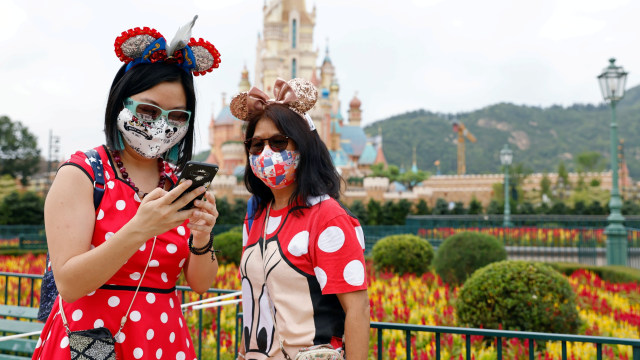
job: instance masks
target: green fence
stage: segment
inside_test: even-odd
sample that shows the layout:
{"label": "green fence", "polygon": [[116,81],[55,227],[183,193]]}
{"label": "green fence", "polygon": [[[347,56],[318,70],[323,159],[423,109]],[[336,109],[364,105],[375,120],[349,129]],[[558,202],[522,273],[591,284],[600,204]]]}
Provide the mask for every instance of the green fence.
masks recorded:
{"label": "green fence", "polygon": [[[403,357],[408,360],[415,357],[417,350],[413,341],[418,333],[430,333],[434,335],[432,341],[427,345],[432,349],[429,358],[441,359],[441,350],[443,342],[447,340],[442,335],[452,335],[461,336],[465,344],[464,349],[464,358],[462,353],[456,358],[472,360],[472,337],[481,337],[485,340],[490,339],[493,343],[497,351],[497,360],[503,360],[503,347],[506,342],[516,339],[524,340],[527,347],[525,355],[530,359],[537,359],[541,352],[535,345],[550,341],[561,342],[562,351],[561,358],[564,360],[568,359],[567,343],[592,343],[596,350],[596,356],[598,360],[603,359],[603,345],[619,345],[631,347],[632,360],[640,360],[640,340],[606,337],[542,333],[453,327],[418,325],[394,323],[372,322],[371,326],[373,339],[376,344],[375,348],[369,350],[369,355],[380,359],[387,358]],[[0,272],[0,282],[4,287],[2,304],[38,307],[35,291],[37,283],[41,281],[41,276],[15,273]],[[393,357],[383,345],[389,341],[384,341],[385,336],[389,336],[392,331],[403,331],[405,354],[397,354]],[[203,336],[203,326],[204,310],[198,310],[197,323],[191,330],[198,358],[202,359],[204,341]],[[216,340],[215,359],[221,360],[221,306],[215,312],[216,330],[215,334]],[[239,306],[235,305],[235,312],[236,323],[234,332],[229,340],[234,343],[228,348],[237,350],[242,319]],[[26,288],[28,293],[24,294],[19,290],[17,295],[12,297],[8,289],[15,286],[19,289]],[[216,295],[235,292],[231,290],[209,289],[207,293]],[[177,288],[182,294],[183,303],[187,294],[192,291],[187,287],[181,286]]]}

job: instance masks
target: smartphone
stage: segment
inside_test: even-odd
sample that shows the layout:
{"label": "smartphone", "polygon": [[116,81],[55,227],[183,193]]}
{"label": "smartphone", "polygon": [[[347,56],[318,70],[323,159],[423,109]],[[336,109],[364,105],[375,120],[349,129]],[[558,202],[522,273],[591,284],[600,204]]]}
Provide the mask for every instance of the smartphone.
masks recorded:
{"label": "smartphone", "polygon": [[[178,184],[186,180],[192,180],[191,186],[180,195],[177,199],[203,185],[208,190],[209,187],[219,168],[218,165],[201,162],[192,161],[188,161],[178,179]],[[204,198],[204,193],[201,197],[193,199],[184,207],[180,210],[185,210],[193,208],[195,200],[202,199]]]}

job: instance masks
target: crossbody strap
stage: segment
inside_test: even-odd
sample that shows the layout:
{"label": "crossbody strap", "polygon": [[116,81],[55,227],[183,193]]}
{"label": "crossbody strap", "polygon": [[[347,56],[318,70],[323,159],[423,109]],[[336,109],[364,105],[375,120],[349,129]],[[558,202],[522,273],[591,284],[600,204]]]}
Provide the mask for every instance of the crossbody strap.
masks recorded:
{"label": "crossbody strap", "polygon": [[[266,234],[269,218],[269,214],[270,212],[271,202],[267,207],[264,223],[262,253],[263,266],[264,282],[265,287],[267,287],[267,268],[265,260],[266,251],[267,233]],[[284,355],[287,360],[291,360],[291,358],[286,351],[284,347],[283,340],[279,333],[277,326],[275,315],[270,305],[268,305],[274,326],[277,337],[278,336],[280,348]]]}
{"label": "crossbody strap", "polygon": [[[129,313],[132,307],[134,301],[137,295],[145,275],[149,267],[150,262],[152,257],[156,242],[158,236],[154,236],[154,238],[149,258],[140,279],[130,304],[126,313],[121,319],[120,326],[117,332],[114,336],[114,339],[118,340],[117,339],[121,332],[128,318]],[[64,311],[61,295],[58,295],[59,301],[60,312],[63,324],[66,330],[67,334],[71,333]]]}

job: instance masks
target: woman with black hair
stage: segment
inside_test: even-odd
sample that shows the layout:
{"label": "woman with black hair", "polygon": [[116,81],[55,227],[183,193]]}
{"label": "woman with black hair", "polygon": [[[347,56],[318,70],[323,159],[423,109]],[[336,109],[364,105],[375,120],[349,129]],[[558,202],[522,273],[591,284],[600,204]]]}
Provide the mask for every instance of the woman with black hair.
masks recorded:
{"label": "woman with black hair", "polygon": [[243,333],[240,359],[290,359],[312,349],[317,350],[325,345],[344,353],[349,360],[367,358],[369,335],[369,306],[364,258],[364,235],[358,220],[338,202],[341,178],[333,165],[328,149],[320,138],[310,117],[306,114],[315,104],[318,92],[311,83],[302,79],[293,79],[288,82],[279,79],[274,86],[275,99],[269,99],[266,94],[256,88],[236,96],[230,105],[234,116],[248,121],[245,136],[247,163],[245,174],[245,186],[253,195],[243,230],[243,253],[240,266],[243,296]]}
{"label": "woman with black hair", "polygon": [[[105,358],[134,359],[146,358],[195,359],[195,353],[175,285],[182,271],[189,286],[198,293],[204,293],[215,279],[218,266],[213,252],[211,232],[218,216],[214,196],[201,187],[177,199],[190,186],[191,180],[176,185],[176,174],[192,156],[196,102],[192,74],[203,74],[218,66],[219,55],[211,43],[190,39],[190,26],[185,41],[168,44],[156,30],[146,28],[129,30],[116,39],[116,53],[125,63],[115,76],[108,98],[104,126],[107,143],[85,153],[77,152],[59,169],[45,202],[45,226],[52,268],[59,293],[34,352],[33,359]],[[179,211],[183,206],[197,197],[194,209]],[[98,335],[97,329],[103,336],[99,342],[82,342]],[[94,202],[94,195],[104,187],[101,200]],[[96,186],[96,177],[103,177],[105,186]],[[86,330],[92,335],[77,335]]]}

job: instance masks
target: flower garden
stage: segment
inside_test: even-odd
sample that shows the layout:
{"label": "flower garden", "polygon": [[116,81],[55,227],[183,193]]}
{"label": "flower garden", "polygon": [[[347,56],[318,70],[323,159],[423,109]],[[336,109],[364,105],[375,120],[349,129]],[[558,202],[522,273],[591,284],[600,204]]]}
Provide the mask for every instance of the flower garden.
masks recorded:
{"label": "flower garden", "polygon": [[[372,321],[447,326],[457,326],[455,310],[453,303],[458,293],[458,288],[451,288],[442,282],[436,274],[429,272],[419,277],[412,275],[400,276],[388,273],[376,273],[369,265],[369,292]],[[577,298],[577,306],[583,323],[579,334],[624,338],[637,338],[640,331],[640,285],[635,283],[615,284],[605,282],[592,273],[580,269],[568,278]],[[45,255],[24,255],[20,256],[0,256],[0,271],[35,274],[41,274],[45,265]],[[220,309],[221,340],[220,351],[223,359],[233,359],[235,348],[236,306],[228,306]],[[10,280],[7,285],[5,278],[0,278],[0,303],[30,306],[31,282],[22,280],[19,289],[17,279]],[[203,359],[215,359],[216,349],[217,310],[205,310],[203,316]],[[385,330],[383,334],[383,359],[405,359],[405,332]],[[411,338],[413,359],[435,359],[435,335],[431,333],[417,333]],[[441,351],[442,359],[463,359],[466,351],[464,335],[441,335]],[[495,359],[497,354],[495,343],[478,336],[472,336],[471,341],[473,360]],[[513,339],[503,341],[503,355],[505,359],[529,359],[529,342]],[[223,289],[240,289],[240,284],[237,275],[237,268],[232,265],[222,265],[215,287]],[[596,349],[594,344],[568,343],[567,348],[570,359],[596,359]],[[536,359],[561,359],[561,343],[550,342],[545,344],[536,344]],[[627,346],[605,346],[603,352],[603,359],[631,359],[631,348]],[[193,336],[197,339],[199,312],[188,311],[185,315],[191,327]],[[376,331],[371,331],[370,358],[376,358],[378,353]],[[34,307],[39,297],[39,280],[34,285]],[[189,293],[186,301],[199,299],[195,294]]]}

